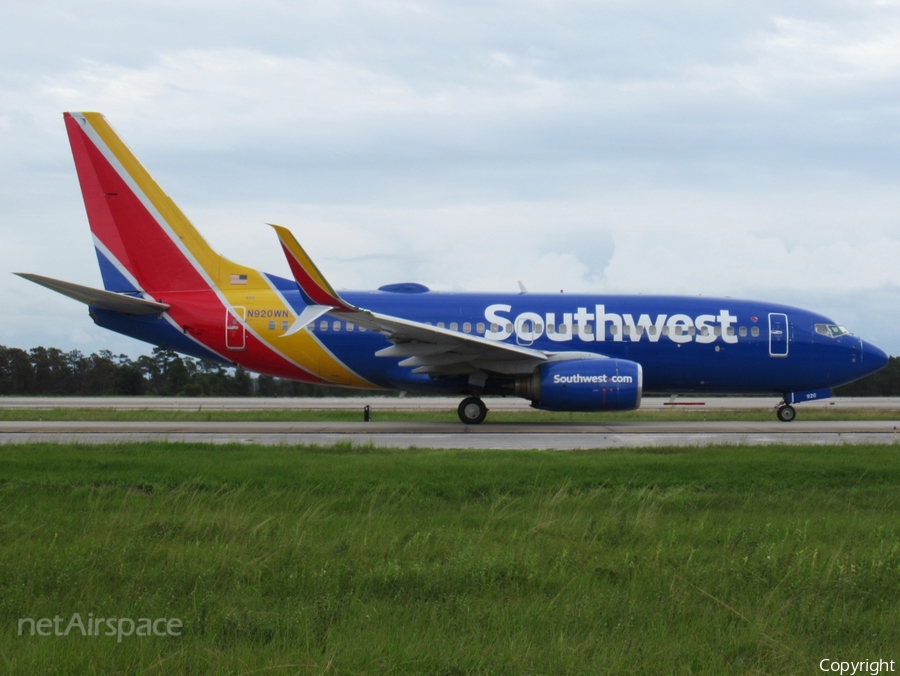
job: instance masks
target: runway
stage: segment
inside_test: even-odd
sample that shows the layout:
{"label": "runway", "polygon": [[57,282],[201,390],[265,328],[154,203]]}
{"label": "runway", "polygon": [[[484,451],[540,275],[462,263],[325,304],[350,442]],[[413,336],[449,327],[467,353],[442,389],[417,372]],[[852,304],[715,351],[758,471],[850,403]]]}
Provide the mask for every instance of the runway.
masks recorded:
{"label": "runway", "polygon": [[17,421],[0,423],[0,444],[34,443],[39,442],[97,444],[153,441],[228,444],[297,445],[330,445],[342,443],[380,448],[395,448],[529,450],[562,450],[724,445],[810,444],[815,445],[898,444],[899,415],[896,421],[798,421],[791,423],[702,422],[550,423],[464,425],[460,423],[324,422],[268,423],[240,422],[35,422]]}
{"label": "runway", "polygon": [[[799,419],[791,423],[757,422],[490,423],[467,427],[461,423],[377,422],[378,411],[456,411],[458,397],[365,397],[289,398],[0,397],[0,408],[20,409],[211,410],[360,410],[369,405],[376,422],[24,422],[0,422],[0,444],[43,442],[96,444],[150,441],[282,445],[332,445],[338,442],[377,447],[451,449],[535,449],[556,450],[717,445],[897,443],[900,424],[900,398],[839,398],[805,403],[798,407]],[[655,410],[681,407],[693,410],[775,409],[777,397],[684,397],[673,398],[645,397],[640,408]],[[847,410],[864,408],[896,411],[892,421],[802,421],[803,408],[828,407]],[[516,398],[485,398],[485,402],[492,411],[529,410],[529,402]]]}

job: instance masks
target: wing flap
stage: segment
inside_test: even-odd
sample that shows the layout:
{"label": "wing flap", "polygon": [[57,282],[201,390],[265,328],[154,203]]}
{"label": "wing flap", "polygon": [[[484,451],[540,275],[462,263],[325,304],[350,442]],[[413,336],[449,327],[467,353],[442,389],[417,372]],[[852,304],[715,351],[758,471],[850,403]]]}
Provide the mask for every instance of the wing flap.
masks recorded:
{"label": "wing flap", "polygon": [[375,356],[380,357],[396,357],[400,358],[420,356],[428,356],[442,354],[451,350],[453,345],[444,345],[416,342],[402,342],[375,352]]}

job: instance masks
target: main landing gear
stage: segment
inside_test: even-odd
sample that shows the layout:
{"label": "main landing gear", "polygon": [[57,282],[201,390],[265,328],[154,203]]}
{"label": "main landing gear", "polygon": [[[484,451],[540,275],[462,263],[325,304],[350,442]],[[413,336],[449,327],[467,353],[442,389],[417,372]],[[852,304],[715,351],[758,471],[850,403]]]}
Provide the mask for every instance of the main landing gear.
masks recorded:
{"label": "main landing gear", "polygon": [[485,419],[488,409],[479,397],[468,397],[461,402],[458,407],[458,414],[461,421],[468,425],[473,425],[481,423]]}
{"label": "main landing gear", "polygon": [[790,405],[783,403],[776,409],[778,419],[782,422],[792,422],[796,417],[796,410]]}
{"label": "main landing gear", "polygon": [[[487,415],[488,409],[480,398],[472,396],[465,399],[458,405],[458,416],[463,423],[469,425],[474,425],[482,423]],[[782,402],[777,408],[776,412],[778,419],[782,422],[792,422],[796,417],[796,411],[793,406]]]}

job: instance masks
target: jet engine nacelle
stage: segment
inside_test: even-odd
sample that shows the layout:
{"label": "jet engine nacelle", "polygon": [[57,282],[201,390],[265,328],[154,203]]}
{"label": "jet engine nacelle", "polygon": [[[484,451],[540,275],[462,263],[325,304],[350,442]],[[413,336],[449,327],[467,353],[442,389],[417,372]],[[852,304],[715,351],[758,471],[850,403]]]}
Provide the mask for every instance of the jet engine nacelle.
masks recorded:
{"label": "jet engine nacelle", "polygon": [[639,363],[622,359],[598,358],[546,363],[531,375],[516,381],[516,395],[532,400],[532,406],[539,409],[561,411],[601,411],[638,409],[642,394],[642,369]]}

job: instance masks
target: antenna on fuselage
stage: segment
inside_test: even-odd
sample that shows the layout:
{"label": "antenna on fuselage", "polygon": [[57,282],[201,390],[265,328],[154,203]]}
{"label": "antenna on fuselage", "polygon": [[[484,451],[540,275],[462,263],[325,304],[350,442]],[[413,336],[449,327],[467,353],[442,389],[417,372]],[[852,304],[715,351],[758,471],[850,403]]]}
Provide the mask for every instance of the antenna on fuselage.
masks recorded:
{"label": "antenna on fuselage", "polygon": [[524,294],[528,292],[525,286],[521,280],[520,281],[519,279],[518,284],[520,290],[520,294]]}

